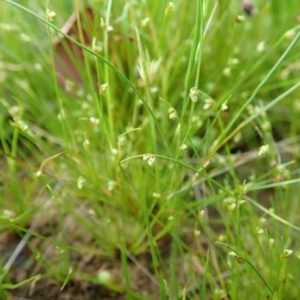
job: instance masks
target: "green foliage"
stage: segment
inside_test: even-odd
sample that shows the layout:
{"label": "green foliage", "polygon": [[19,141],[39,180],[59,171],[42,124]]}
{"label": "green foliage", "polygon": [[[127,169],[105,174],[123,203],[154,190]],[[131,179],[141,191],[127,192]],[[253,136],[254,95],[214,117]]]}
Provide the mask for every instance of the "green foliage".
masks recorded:
{"label": "green foliage", "polygon": [[[251,17],[242,14],[240,1],[178,1],[173,4],[166,1],[87,1],[94,15],[94,23],[83,12],[80,18],[78,35],[69,35],[60,29],[74,10],[84,12],[87,4],[83,1],[52,1],[45,6],[44,1],[6,1],[1,2],[0,61],[0,132],[1,170],[0,228],[3,235],[15,233],[23,239],[25,234],[57,249],[55,259],[50,258],[36,241],[27,243],[43,275],[32,274],[19,284],[4,285],[0,293],[43,278],[54,279],[64,289],[73,279],[98,283],[96,276],[74,269],[72,255],[107,257],[119,261],[124,281],[106,285],[112,290],[125,293],[129,299],[149,299],[134,289],[129,261],[146,253],[151,257],[146,273],[158,287],[160,299],[248,299],[250,294],[252,299],[297,299],[300,291],[295,282],[300,274],[296,263],[299,244],[299,160],[300,104],[299,61],[300,16],[296,14],[299,0],[256,1],[255,14]],[[71,69],[65,71],[69,74],[61,79],[56,73],[58,44],[64,49],[80,78],[75,83]],[[47,233],[37,228],[43,219]],[[1,276],[9,267],[3,262]],[[287,249],[293,249],[293,255],[285,255]],[[85,30],[89,36],[88,42],[84,40]]]}

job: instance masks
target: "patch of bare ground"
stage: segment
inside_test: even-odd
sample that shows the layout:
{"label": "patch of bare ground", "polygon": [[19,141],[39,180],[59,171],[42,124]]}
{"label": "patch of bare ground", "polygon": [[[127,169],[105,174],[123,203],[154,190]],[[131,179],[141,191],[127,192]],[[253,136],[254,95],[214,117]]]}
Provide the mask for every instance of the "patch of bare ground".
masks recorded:
{"label": "patch of bare ground", "polygon": [[[117,256],[111,257],[71,250],[68,251],[69,261],[69,265],[72,266],[73,274],[72,278],[63,289],[62,282],[58,280],[57,276],[51,276],[55,271],[52,267],[61,263],[59,256],[60,254],[56,246],[55,238],[51,236],[51,232],[47,220],[51,219],[52,227],[53,225],[53,216],[49,211],[47,215],[39,216],[40,221],[34,232],[40,236],[40,237],[31,236],[27,246],[25,246],[10,268],[8,275],[9,283],[16,284],[36,275],[41,274],[42,278],[31,282],[16,289],[10,291],[9,295],[11,299],[31,299],[35,300],[42,299],[53,299],[64,300],[73,299],[77,300],[86,299],[126,299],[126,292],[124,288],[124,277],[122,273],[121,259]],[[150,299],[159,299],[159,289],[155,281],[155,277],[150,277],[153,270],[148,271],[152,264],[149,253],[143,253],[132,260],[128,259],[128,266],[130,277],[132,290],[138,294]],[[91,237],[89,237],[71,217],[66,215],[64,225],[68,244],[80,248],[80,244],[86,248],[93,242]],[[0,251],[1,259],[3,264],[8,260],[17,247],[22,238],[14,232],[8,233],[7,232],[0,235]],[[97,275],[100,270],[104,270],[109,271],[117,288],[115,290],[97,283]],[[38,263],[36,258],[37,253],[42,254]],[[87,276],[95,280],[84,280]],[[74,239],[74,232],[76,232],[76,240]],[[47,268],[49,263],[51,263],[51,267]],[[46,239],[40,239],[42,235]],[[60,279],[66,277],[62,275]],[[45,278],[42,276],[46,274]]]}

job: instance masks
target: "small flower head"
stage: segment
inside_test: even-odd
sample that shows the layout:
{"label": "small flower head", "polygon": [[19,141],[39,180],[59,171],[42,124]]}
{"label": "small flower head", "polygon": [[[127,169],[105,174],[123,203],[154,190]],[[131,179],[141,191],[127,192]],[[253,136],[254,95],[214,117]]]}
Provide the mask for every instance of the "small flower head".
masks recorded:
{"label": "small flower head", "polygon": [[269,151],[269,145],[267,144],[262,146],[261,146],[259,150],[258,156],[261,156],[267,154]]}
{"label": "small flower head", "polygon": [[205,214],[205,210],[199,210],[198,212],[198,216],[199,220],[202,220]]}
{"label": "small flower head", "polygon": [[169,117],[170,120],[175,120],[177,118],[177,114],[176,110],[172,107],[171,108],[170,107],[168,111]]}
{"label": "small flower head", "polygon": [[107,189],[110,191],[114,190],[117,184],[115,181],[109,181],[107,185]]}
{"label": "small flower head", "polygon": [[208,110],[212,108],[215,104],[215,101],[212,99],[205,99],[204,101],[205,103],[203,107],[204,110]]}
{"label": "small flower head", "polygon": [[231,251],[227,254],[230,256],[236,259],[239,264],[243,264],[245,262],[244,258],[240,256],[233,251]]}
{"label": "small flower head", "polygon": [[236,23],[242,23],[244,20],[245,19],[243,15],[238,15],[236,18]]}
{"label": "small flower head", "polygon": [[271,213],[269,214],[275,214],[275,211],[273,207],[271,207],[267,210]]}
{"label": "small flower head", "polygon": [[15,218],[16,215],[14,211],[6,209],[4,209],[1,217],[5,219],[7,219],[11,221]]}
{"label": "small flower head", "polygon": [[147,154],[143,156],[143,160],[148,162],[149,167],[150,166],[153,166],[155,163],[155,156],[151,154]]}
{"label": "small flower head", "polygon": [[152,88],[151,86],[149,90],[151,94],[154,94],[158,92],[159,90],[160,89],[156,86],[152,86]]}
{"label": "small flower head", "polygon": [[142,20],[141,21],[141,25],[142,27],[146,27],[150,20],[149,17],[147,17]]}
{"label": "small flower head", "polygon": [[102,94],[106,92],[108,85],[109,84],[105,83],[101,85],[100,88],[100,93]]}
{"label": "small flower head", "polygon": [[71,80],[67,79],[64,83],[66,91],[74,91],[75,87],[75,82]]}
{"label": "small flower head", "polygon": [[214,293],[214,299],[222,299],[226,297],[227,296],[226,292],[222,289],[215,289],[213,293]]}
{"label": "small flower head", "polygon": [[103,30],[107,32],[109,32],[113,31],[114,28],[108,24],[107,25],[103,19],[102,17],[100,20],[100,24]]}
{"label": "small flower head", "polygon": [[225,242],[227,240],[227,236],[223,234],[222,234],[218,236],[218,241],[221,242]]}
{"label": "small flower head", "polygon": [[194,234],[197,238],[198,237],[201,235],[201,231],[199,230],[194,230]]}
{"label": "small flower head", "polygon": [[85,147],[88,147],[90,145],[90,141],[87,139],[85,139],[83,143],[84,148]]}
{"label": "small flower head", "polygon": [[168,6],[166,8],[165,13],[166,15],[171,13],[175,11],[175,6],[173,2],[169,2]]}
{"label": "small flower head", "polygon": [[179,148],[180,151],[185,151],[187,149],[187,145],[186,144],[182,144]]}
{"label": "small flower head", "polygon": [[229,205],[236,202],[236,199],[232,197],[226,197],[223,201],[223,202],[225,205]]}
{"label": "small flower head", "polygon": [[237,254],[233,251],[231,251],[227,254],[232,257],[237,257]]}
{"label": "small flower head", "polygon": [[76,92],[76,95],[80,98],[84,97],[85,96],[85,92],[83,88],[79,88]]}
{"label": "small flower head", "polygon": [[150,156],[148,160],[148,162],[149,166],[153,166],[155,162],[155,156],[151,155]]}
{"label": "small flower head", "polygon": [[263,52],[265,50],[266,46],[266,45],[265,41],[261,41],[257,46],[256,49],[258,53]]}
{"label": "small flower head", "polygon": [[198,128],[202,127],[203,123],[203,120],[197,115],[198,116],[193,116],[192,118],[192,122],[194,126],[196,126]]}
{"label": "small flower head", "polygon": [[17,25],[13,24],[4,23],[0,23],[0,29],[4,30],[2,31],[11,32],[15,32],[19,31],[19,27]]}
{"label": "small flower head", "polygon": [[161,195],[158,193],[154,192],[152,195],[153,198],[161,198]]}
{"label": "small flower head", "polygon": [[98,53],[102,52],[102,46],[100,42],[98,41],[97,41],[96,37],[93,37],[92,42],[92,51],[96,52],[94,53]]}
{"label": "small flower head", "polygon": [[256,227],[255,230],[258,235],[260,235],[264,233],[264,230],[262,228],[258,227]]}
{"label": "small flower head", "polygon": [[267,219],[263,217],[262,216],[259,220],[262,225],[266,223]]}
{"label": "small flower head", "polygon": [[98,118],[90,117],[90,121],[92,125],[97,126],[99,125],[100,121]]}
{"label": "small flower head", "polygon": [[126,143],[126,138],[124,136],[120,136],[118,139],[118,145],[120,146],[124,146]]}
{"label": "small flower head", "polygon": [[96,213],[94,209],[89,209],[88,212],[89,215],[92,216],[96,216]]}
{"label": "small flower head", "polygon": [[231,69],[228,67],[227,67],[223,69],[223,72],[224,76],[229,77],[231,76]]}
{"label": "small flower head", "polygon": [[169,222],[170,221],[174,220],[175,216],[174,218],[174,215],[172,215],[168,217]]}
{"label": "small flower head", "polygon": [[30,38],[27,34],[23,33],[21,33],[20,37],[22,41],[28,43],[26,42],[30,42]]}
{"label": "small flower head", "polygon": [[284,249],[282,254],[281,257],[285,259],[286,258],[290,257],[292,255],[293,251],[289,249]]}
{"label": "small flower head", "polygon": [[42,174],[42,172],[43,171],[39,170],[33,175],[37,178],[39,178]]}
{"label": "small flower head", "polygon": [[22,120],[18,118],[14,118],[14,121],[11,123],[12,127],[17,128],[19,128],[21,131],[26,132],[28,129],[28,125]]}
{"label": "small flower head", "polygon": [[55,12],[50,10],[51,9],[47,9],[46,12],[46,16],[45,16],[48,21],[53,21],[53,19],[56,15],[56,13]]}
{"label": "small flower head", "polygon": [[237,58],[232,58],[229,60],[229,64],[233,66],[234,66],[239,64],[239,59]]}
{"label": "small flower head", "polygon": [[97,275],[97,278],[100,284],[104,285],[108,285],[113,284],[114,280],[113,276],[112,276],[111,272],[110,272],[107,270],[100,270]]}
{"label": "small flower head", "polygon": [[[135,68],[135,72],[136,74],[139,78],[139,82],[140,86],[144,87],[147,86],[151,86],[155,79],[156,79],[158,71],[159,71],[162,59],[160,57],[156,60],[146,61],[146,63],[139,57],[137,60]],[[154,87],[154,91],[156,92],[158,87]],[[153,93],[153,89],[151,87],[151,93]]]}
{"label": "small flower head", "polygon": [[286,31],[284,35],[285,39],[289,40],[293,39],[296,34],[296,31],[293,29]]}
{"label": "small flower head", "polygon": [[262,122],[261,127],[263,130],[264,131],[270,131],[271,127],[271,123],[267,120],[266,120]]}
{"label": "small flower head", "polygon": [[102,46],[98,43],[96,38],[94,37],[93,36],[92,45],[92,51],[94,51],[96,53],[100,53],[102,50]]}
{"label": "small flower head", "polygon": [[199,100],[200,92],[196,87],[192,87],[190,90],[189,95],[191,99],[192,102],[197,102]]}
{"label": "small flower head", "polygon": [[226,100],[222,105],[221,107],[221,111],[224,111],[228,109],[227,102]]}
{"label": "small flower head", "polygon": [[236,209],[237,205],[236,203],[232,203],[228,205],[228,210],[232,212],[233,211]]}
{"label": "small flower head", "polygon": [[81,176],[80,176],[77,181],[77,183],[78,189],[82,189],[85,182],[85,179]]}
{"label": "small flower head", "polygon": [[35,70],[39,72],[41,72],[43,69],[42,65],[39,63],[35,63],[34,66]]}
{"label": "small flower head", "polygon": [[116,156],[117,154],[118,156],[119,151],[117,150],[119,149],[113,148],[111,150],[112,155]]}

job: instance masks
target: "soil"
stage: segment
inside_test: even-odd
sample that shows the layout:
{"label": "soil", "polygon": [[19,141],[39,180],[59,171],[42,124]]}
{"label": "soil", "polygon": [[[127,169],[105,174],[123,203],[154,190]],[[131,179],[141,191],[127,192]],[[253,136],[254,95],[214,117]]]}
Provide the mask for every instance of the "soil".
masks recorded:
{"label": "soil", "polygon": [[[27,227],[37,224],[32,231],[37,236],[31,236],[28,242],[9,269],[8,274],[5,278],[4,283],[14,285],[41,273],[42,277],[14,289],[5,289],[8,296],[0,294],[0,300],[8,299],[13,300],[46,300],[50,299],[65,300],[83,300],[112,299],[119,300],[129,298],[125,288],[125,279],[123,275],[120,254],[116,251],[114,257],[109,257],[92,253],[70,250],[68,254],[69,264],[73,269],[72,278],[64,287],[63,284],[66,274],[53,274],[53,265],[57,265],[63,261],[59,259],[60,252],[55,246],[60,238],[59,223],[54,211],[47,209],[45,213],[40,213]],[[128,261],[128,271],[130,278],[131,290],[139,296],[131,295],[133,299],[160,299],[160,291],[153,267],[153,262],[149,252],[145,252],[134,257],[127,253]],[[202,246],[200,251],[195,239],[192,226],[181,224],[180,226],[191,229],[181,237],[190,250],[178,263],[178,269],[182,270],[188,266],[193,274],[193,278],[201,278],[204,268],[195,257],[206,254],[209,248],[213,262],[216,259],[212,246],[202,234],[199,239]],[[93,242],[92,238],[81,229],[79,224],[68,215],[65,215],[63,224],[67,242],[74,249],[88,248]],[[24,233],[9,231],[5,231],[0,234],[0,263],[5,264],[9,259],[21,241]],[[166,265],[170,264],[172,237],[167,235],[157,242],[159,246],[160,253]],[[186,283],[183,272],[179,272],[177,277],[180,295],[180,287],[187,287],[187,290],[192,290],[193,296],[185,299],[201,299],[194,295],[197,293],[192,283]],[[114,284],[110,286],[101,284],[97,280],[98,271],[108,271],[114,279]],[[217,218],[218,212],[210,205],[209,215]],[[222,225],[215,224],[213,230],[221,234],[223,230]],[[47,258],[45,262],[36,259],[37,253],[42,253]],[[51,269],[46,262],[51,262]],[[51,219],[51,226],[48,225]],[[62,269],[61,264],[58,269]],[[265,199],[269,197],[261,197]]]}
{"label": "soil", "polygon": [[[122,271],[121,259],[116,252],[116,257],[106,257],[93,254],[82,253],[71,250],[69,253],[70,264],[73,268],[75,275],[62,290],[63,279],[67,276],[63,275],[61,280],[54,276],[47,274],[47,277],[34,280],[15,289],[10,290],[7,299],[16,300],[46,300],[50,299],[65,300],[81,300],[114,299],[116,300],[127,299],[127,295],[124,288],[125,282]],[[45,240],[32,236],[15,261],[10,268],[5,280],[9,277],[9,282],[4,283],[16,284],[21,282],[38,274],[46,274],[48,270],[46,264],[41,263],[37,263],[36,257],[37,249],[46,256],[48,261],[52,261],[52,266],[59,263],[59,252],[57,248],[52,245],[56,244],[51,240],[51,233],[47,224],[45,215],[41,217],[40,223],[35,230],[36,233],[48,239]],[[155,272],[152,266],[153,263],[149,252],[145,252],[135,257],[128,255],[128,267],[130,276],[131,288],[137,295],[142,296],[146,299],[160,299],[160,294],[159,285],[155,277]],[[5,264],[22,239],[16,232],[5,233],[0,234],[0,254],[2,263]],[[112,276],[116,284],[119,288],[110,287],[99,284],[96,280],[99,270],[107,270]],[[158,242],[160,247],[162,256],[168,264],[169,259],[171,240],[170,236],[166,236]],[[80,240],[73,241],[73,245],[79,246],[83,245],[87,246],[92,242],[90,237],[80,234]],[[66,217],[65,222],[70,231],[80,230],[70,217]],[[184,237],[186,243],[190,244],[194,243],[193,235]],[[95,279],[95,282],[84,278],[86,274]],[[179,275],[177,280],[183,282],[184,278]],[[51,213],[47,218],[52,218]],[[0,300],[5,299],[0,296]]]}
{"label": "soil", "polygon": [[[76,252],[71,250],[69,253],[70,264],[75,271],[75,275],[61,291],[62,281],[49,276],[33,281],[18,288],[10,291],[8,299],[17,300],[25,299],[40,300],[54,299],[61,300],[112,299],[120,300],[126,298],[126,294],[122,286],[124,286],[124,279],[122,275],[122,269],[120,257],[106,257],[83,253]],[[39,238],[31,237],[29,243],[31,247],[25,246],[9,270],[9,284],[16,284],[25,280],[38,274],[44,274],[48,271],[46,267],[36,263],[36,255],[30,249],[39,249],[39,251],[46,253],[47,259],[51,261],[55,264],[59,264],[58,257],[58,252],[57,248],[50,244],[49,240],[42,240]],[[149,299],[159,299],[159,288],[140,267],[140,263],[146,269],[151,268],[151,261],[149,253],[144,253],[133,260],[138,260],[139,266],[128,259],[128,265],[130,276],[132,290],[136,291],[138,295],[142,295]],[[22,239],[15,233],[8,234],[7,232],[0,235],[0,254],[3,265],[9,258]],[[120,287],[117,291],[112,288],[107,287],[96,282],[97,275],[100,270],[104,270],[109,271],[113,278],[115,283]],[[46,227],[35,230],[40,235],[49,236],[49,228]],[[95,283],[83,279],[84,274],[93,275],[95,279]],[[87,243],[87,238],[83,236],[82,242]],[[80,244],[76,239],[76,245]],[[0,299],[2,300],[1,294]]]}

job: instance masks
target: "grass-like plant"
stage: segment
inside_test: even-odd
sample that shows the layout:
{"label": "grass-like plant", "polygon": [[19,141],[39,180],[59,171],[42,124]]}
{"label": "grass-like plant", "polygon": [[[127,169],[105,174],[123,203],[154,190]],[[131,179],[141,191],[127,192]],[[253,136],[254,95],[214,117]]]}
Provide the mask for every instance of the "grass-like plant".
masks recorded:
{"label": "grass-like plant", "polygon": [[[299,58],[300,18],[298,0],[254,2],[233,0],[211,1],[95,1],[22,1],[4,0],[0,5],[1,22],[0,41],[0,184],[0,234],[1,240],[0,299],[9,299],[9,295],[35,296],[39,286],[49,290],[55,286],[63,293],[74,284],[92,284],[94,289],[105,287],[107,293],[126,299],[298,299],[300,292],[297,282],[299,275],[299,179],[300,83]],[[61,29],[74,10],[78,32],[71,34]],[[68,58],[59,58],[58,47]],[[69,69],[64,64],[64,59],[69,59]],[[139,283],[139,277],[146,278],[144,284]]]}

